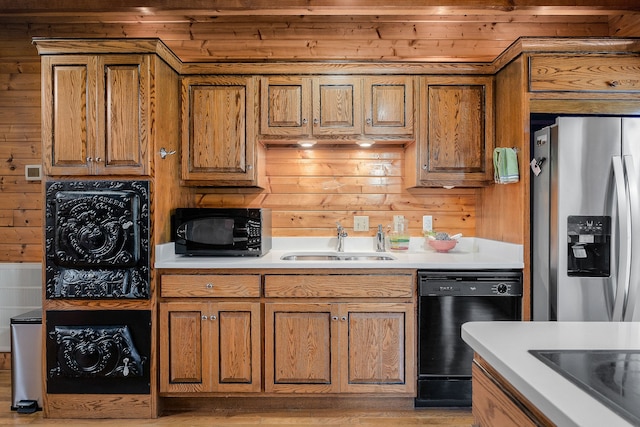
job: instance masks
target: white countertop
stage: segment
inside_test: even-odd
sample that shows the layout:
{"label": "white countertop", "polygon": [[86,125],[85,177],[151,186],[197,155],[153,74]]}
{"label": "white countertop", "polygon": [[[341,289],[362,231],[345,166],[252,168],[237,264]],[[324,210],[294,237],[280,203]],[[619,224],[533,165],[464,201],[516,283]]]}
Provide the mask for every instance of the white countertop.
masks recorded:
{"label": "white countertop", "polygon": [[621,350],[640,349],[640,322],[469,322],[462,326],[462,337],[469,345],[551,420],[559,426],[600,427],[632,426],[629,422],[622,418],[529,353],[528,350],[605,349],[616,349]]}
{"label": "white countertop", "polygon": [[[394,256],[396,260],[324,261],[294,261],[280,260],[281,256],[293,252],[335,252],[336,238],[283,238],[273,238],[272,249],[263,257],[193,257],[175,254],[173,242],[156,246],[156,255],[155,268],[182,268],[186,269],[219,268],[259,269],[270,268],[300,268],[307,269],[320,268],[343,269],[353,268],[380,269],[451,269],[507,269],[524,267],[522,245],[513,244],[478,238],[461,238],[457,246],[448,253],[438,253],[428,246],[424,248],[424,238],[411,238],[409,251],[389,251],[385,253]],[[348,237],[345,241],[345,253],[375,253],[373,238]]]}

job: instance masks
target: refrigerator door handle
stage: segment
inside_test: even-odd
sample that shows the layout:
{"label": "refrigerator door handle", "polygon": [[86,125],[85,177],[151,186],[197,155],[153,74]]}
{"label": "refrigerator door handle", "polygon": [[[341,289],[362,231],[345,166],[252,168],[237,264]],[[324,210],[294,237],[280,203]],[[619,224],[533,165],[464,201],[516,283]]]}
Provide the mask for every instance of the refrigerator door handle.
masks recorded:
{"label": "refrigerator door handle", "polygon": [[618,259],[617,274],[611,276],[618,279],[612,286],[615,290],[613,311],[611,318],[612,321],[622,321],[624,314],[624,307],[630,279],[631,259],[630,249],[631,237],[628,228],[628,203],[626,191],[623,164],[620,156],[613,156],[612,161],[616,195],[617,199],[617,220],[619,231],[619,238],[620,254]]}
{"label": "refrigerator door handle", "polygon": [[[629,199],[631,222],[631,230],[630,237],[631,245],[638,245],[640,241],[640,210],[639,189],[636,177],[634,161],[633,157],[629,155],[624,155],[624,162]],[[638,252],[631,246],[630,259],[631,265],[627,298],[624,313],[624,320],[629,321],[636,320],[638,316],[636,312],[637,298],[640,275],[640,260],[638,260]]]}

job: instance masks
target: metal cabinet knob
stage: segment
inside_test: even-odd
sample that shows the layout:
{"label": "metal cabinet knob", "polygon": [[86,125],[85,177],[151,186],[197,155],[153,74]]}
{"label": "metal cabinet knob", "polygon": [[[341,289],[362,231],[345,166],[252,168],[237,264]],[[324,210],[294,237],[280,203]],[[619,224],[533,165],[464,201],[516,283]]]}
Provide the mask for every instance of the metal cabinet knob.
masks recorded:
{"label": "metal cabinet knob", "polygon": [[332,320],[335,321],[339,320],[338,319],[338,316],[332,316]]}
{"label": "metal cabinet knob", "polygon": [[212,283],[208,283],[204,286],[208,289],[212,289],[213,288],[213,284]]}
{"label": "metal cabinet knob", "polygon": [[303,118],[302,120],[302,124],[306,124],[308,123],[308,119],[307,118]]}
{"label": "metal cabinet knob", "polygon": [[93,158],[89,156],[87,157],[86,158],[86,162],[92,162],[93,160]]}
{"label": "metal cabinet knob", "polygon": [[347,317],[346,316],[342,316],[341,319],[341,321],[346,321],[347,319]]}
{"label": "metal cabinet knob", "polygon": [[168,155],[171,155],[176,154],[176,150],[167,151],[164,147],[162,147],[159,152],[161,159],[165,159]]}
{"label": "metal cabinet knob", "polygon": [[211,315],[210,318],[210,320],[215,321],[217,318],[217,316],[213,315]]}
{"label": "metal cabinet knob", "polygon": [[103,160],[99,157],[98,157],[94,160],[97,162],[101,162]]}
{"label": "metal cabinet knob", "polygon": [[370,125],[372,124],[372,120],[371,118],[367,118],[366,120],[366,124]]}
{"label": "metal cabinet knob", "polygon": [[209,318],[205,315],[202,315],[201,319],[203,320],[207,320]]}
{"label": "metal cabinet knob", "polygon": [[319,119],[315,118],[314,117],[313,122],[315,125],[319,124]]}

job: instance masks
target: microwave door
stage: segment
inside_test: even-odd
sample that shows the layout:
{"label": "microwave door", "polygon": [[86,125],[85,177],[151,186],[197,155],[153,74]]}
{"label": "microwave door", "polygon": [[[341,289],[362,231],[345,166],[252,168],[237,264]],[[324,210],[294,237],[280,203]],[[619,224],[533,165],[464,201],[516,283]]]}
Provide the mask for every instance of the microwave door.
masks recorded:
{"label": "microwave door", "polygon": [[234,242],[234,220],[231,218],[204,218],[191,220],[180,226],[177,235],[187,241],[188,244],[212,246],[220,247],[233,246]]}

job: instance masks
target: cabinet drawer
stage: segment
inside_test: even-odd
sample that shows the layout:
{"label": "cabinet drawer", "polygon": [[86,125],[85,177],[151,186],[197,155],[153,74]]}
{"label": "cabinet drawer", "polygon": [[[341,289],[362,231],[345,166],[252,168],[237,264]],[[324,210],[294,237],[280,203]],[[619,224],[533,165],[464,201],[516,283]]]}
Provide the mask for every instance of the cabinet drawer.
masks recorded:
{"label": "cabinet drawer", "polygon": [[529,86],[531,92],[546,91],[593,92],[635,92],[640,91],[640,57],[634,56],[591,56],[543,55],[530,57],[530,77]]}
{"label": "cabinet drawer", "polygon": [[363,275],[351,274],[303,275],[290,275],[266,274],[265,279],[265,297],[367,297],[371,298],[390,297],[412,297],[416,286],[414,277],[410,274],[387,275],[367,274]]}
{"label": "cabinet drawer", "polygon": [[240,275],[228,274],[230,275],[163,275],[161,279],[161,297],[260,297],[260,274]]}

